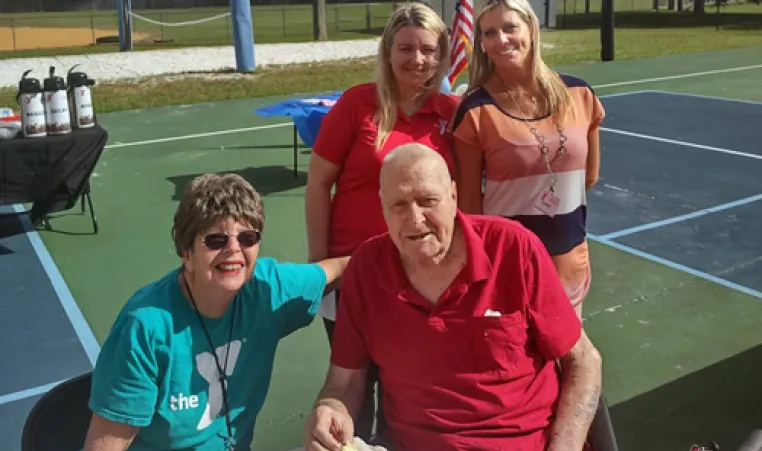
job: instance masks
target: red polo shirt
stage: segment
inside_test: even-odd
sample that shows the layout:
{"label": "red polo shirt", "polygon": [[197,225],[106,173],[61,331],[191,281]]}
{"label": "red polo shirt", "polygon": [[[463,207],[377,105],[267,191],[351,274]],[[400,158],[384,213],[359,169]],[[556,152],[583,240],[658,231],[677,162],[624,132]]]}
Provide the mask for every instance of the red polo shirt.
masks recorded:
{"label": "red polo shirt", "polygon": [[380,367],[380,379],[384,389],[384,409],[395,451],[450,451],[481,450],[540,451],[545,450],[549,427],[560,390],[560,384],[554,361],[569,352],[581,335],[581,325],[560,282],[551,259],[540,240],[517,222],[499,217],[469,216],[458,213],[467,249],[467,265],[434,305],[419,295],[407,280],[396,248],[387,234],[372,238],[357,248],[344,275],[331,357],[332,364],[346,368],[363,368],[371,359]]}
{"label": "red polo shirt", "polygon": [[358,245],[367,239],[386,231],[379,196],[379,177],[382,160],[389,151],[402,144],[416,142],[427,145],[444,156],[452,171],[453,163],[451,146],[447,128],[457,106],[457,98],[437,92],[432,94],[421,108],[411,117],[399,111],[392,131],[381,150],[376,148],[377,128],[374,121],[378,105],[378,100],[375,83],[367,83],[347,89],[324,117],[313,149],[314,153],[334,164],[341,166],[331,206],[329,252],[334,256],[351,254]]}

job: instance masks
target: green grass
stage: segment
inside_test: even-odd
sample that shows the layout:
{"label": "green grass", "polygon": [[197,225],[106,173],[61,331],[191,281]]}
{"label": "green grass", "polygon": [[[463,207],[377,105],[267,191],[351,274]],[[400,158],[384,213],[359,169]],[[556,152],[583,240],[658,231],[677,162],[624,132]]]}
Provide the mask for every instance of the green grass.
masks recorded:
{"label": "green grass", "polygon": [[[359,60],[312,64],[264,67],[251,74],[226,73],[198,74],[184,78],[183,83],[176,83],[178,77],[170,76],[149,77],[138,81],[97,84],[94,89],[96,111],[100,113],[150,107],[289,94],[296,92],[312,92],[340,89],[369,80],[373,77],[374,63],[372,57]],[[752,47],[759,47],[762,42],[762,9],[754,4],[723,6],[719,32],[715,28],[717,19],[714,14],[697,15],[692,13],[646,12],[638,11],[617,13],[615,39],[617,60],[621,60]],[[559,17],[567,29],[544,31],[542,40],[549,47],[544,50],[544,58],[553,66],[600,61],[600,13],[593,12],[587,15],[579,14]],[[52,20],[49,15],[26,14],[24,20],[34,21],[37,26],[61,26],[63,20],[72,20],[72,14],[61,14],[57,20]],[[16,90],[12,88],[0,88],[0,105],[15,105]],[[198,17],[207,17],[219,13],[220,9],[204,9],[193,13]],[[303,7],[289,7],[293,14],[309,14]],[[367,5],[349,6],[342,12],[355,8],[365,11]],[[264,15],[268,8],[259,6],[256,10]],[[271,11],[281,11],[284,7],[272,7]],[[265,32],[258,28],[257,40]],[[79,49],[83,51],[102,48],[94,47]],[[154,15],[165,14],[161,11],[152,11]],[[255,21],[265,20],[255,14]],[[392,7],[389,3],[374,6]],[[104,12],[98,17],[107,18],[108,14]],[[61,51],[48,50],[54,55]]]}
{"label": "green grass", "polygon": [[[100,113],[157,106],[187,104],[199,102],[290,94],[296,92],[313,92],[338,89],[370,80],[373,76],[374,62],[372,58],[358,60],[313,64],[301,64],[261,68],[252,74],[200,74],[187,78],[180,85],[175,77],[167,76],[150,77],[137,82],[99,83],[94,88],[95,109]],[[682,26],[651,28],[618,28],[616,32],[616,59],[620,60],[751,47],[758,47],[762,41],[762,21],[760,15],[748,14],[758,21],[756,27],[728,27],[717,32],[713,26],[688,27]],[[543,34],[543,42],[553,47],[544,50],[544,57],[552,65],[558,65],[600,61],[600,39],[598,30],[585,25],[585,20],[595,22],[595,14],[584,19],[578,19],[577,29],[548,31]],[[16,90],[12,88],[0,88],[0,105],[15,105]],[[659,17],[666,24],[666,13]],[[619,22],[625,22],[626,15],[622,14]]]}
{"label": "green grass", "polygon": [[[197,25],[177,27],[155,25],[136,18],[133,22],[135,50],[230,44],[232,40],[232,28],[229,16]],[[311,41],[312,37],[312,5],[298,5],[256,6],[251,9],[256,42],[262,43]],[[328,4],[326,16],[330,40],[360,39],[378,35],[395,6],[393,2],[365,4]],[[103,11],[48,13],[0,14],[0,28],[71,28],[108,30],[115,36],[117,28],[117,17],[115,11]],[[678,14],[668,12],[664,9],[657,13],[652,12],[652,0],[614,0],[617,20],[634,21],[641,27],[665,27],[677,21],[682,26],[714,26],[714,7],[707,7],[708,13],[702,16],[689,13]],[[112,52],[119,50],[116,44],[97,44],[88,36],[91,45],[53,49],[37,49],[38,44],[17,37],[15,42],[0,42],[0,48],[16,48],[16,51],[2,52],[0,58]],[[583,14],[585,0],[558,0],[557,5],[557,28],[598,28],[601,0],[591,0],[591,15]],[[200,20],[229,12],[227,8],[192,8],[188,9],[136,10],[137,14],[152,20],[167,23],[176,23]],[[762,23],[762,7],[755,3],[742,3],[721,7],[723,16],[745,16],[741,21]],[[739,17],[723,17],[724,27],[732,27]],[[11,40],[10,33],[5,33],[0,39]],[[659,0],[665,9],[667,0]]]}

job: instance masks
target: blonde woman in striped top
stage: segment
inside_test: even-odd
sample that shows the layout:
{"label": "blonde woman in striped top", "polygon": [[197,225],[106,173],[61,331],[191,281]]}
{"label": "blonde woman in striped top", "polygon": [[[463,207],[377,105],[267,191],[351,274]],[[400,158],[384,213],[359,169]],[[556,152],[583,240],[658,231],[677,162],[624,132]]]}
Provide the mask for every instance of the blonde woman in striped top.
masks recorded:
{"label": "blonde woman in striped top", "polygon": [[604,117],[603,107],[590,86],[582,79],[554,72],[542,61],[538,19],[527,0],[489,0],[480,11],[475,21],[473,54],[471,59],[469,88],[460,105],[452,125],[454,154],[456,159],[459,206],[463,212],[507,217],[520,222],[542,240],[550,254],[571,301],[581,318],[581,304],[589,289],[591,276],[586,235],[586,191],[597,182],[600,163],[599,127]]}

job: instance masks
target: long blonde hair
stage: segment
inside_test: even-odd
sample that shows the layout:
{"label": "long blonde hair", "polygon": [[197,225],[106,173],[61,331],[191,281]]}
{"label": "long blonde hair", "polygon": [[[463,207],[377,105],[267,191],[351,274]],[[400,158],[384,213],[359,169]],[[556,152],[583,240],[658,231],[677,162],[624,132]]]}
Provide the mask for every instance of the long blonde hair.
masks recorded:
{"label": "long blonde hair", "polygon": [[484,14],[496,8],[502,7],[517,12],[529,27],[532,45],[531,51],[532,67],[532,77],[537,89],[547,100],[547,105],[554,118],[559,124],[563,124],[569,116],[574,117],[574,104],[571,95],[564,82],[557,73],[548,67],[541,57],[540,28],[538,19],[531,5],[528,0],[488,0],[481,8],[475,20],[473,52],[469,64],[469,92],[484,84],[494,74],[494,67],[488,56],[482,49],[482,32],[480,21]]}
{"label": "long blonde hair", "polygon": [[428,96],[432,90],[438,90],[448,70],[449,49],[450,45],[445,24],[434,10],[422,3],[405,3],[395,10],[386,25],[383,33],[379,42],[378,56],[376,72],[376,83],[379,105],[376,114],[376,122],[378,133],[376,140],[376,148],[381,149],[392,130],[397,118],[398,103],[397,96],[397,84],[390,63],[390,56],[395,34],[402,28],[406,26],[422,27],[437,36],[438,58],[439,62],[435,74],[427,83],[421,96]]}

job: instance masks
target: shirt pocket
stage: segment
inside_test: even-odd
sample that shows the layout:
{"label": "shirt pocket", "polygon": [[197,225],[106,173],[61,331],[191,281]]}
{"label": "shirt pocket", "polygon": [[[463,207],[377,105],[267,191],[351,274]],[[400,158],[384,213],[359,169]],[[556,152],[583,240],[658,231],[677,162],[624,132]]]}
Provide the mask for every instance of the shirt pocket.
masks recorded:
{"label": "shirt pocket", "polygon": [[524,315],[520,312],[515,312],[511,314],[499,316],[478,317],[471,320],[471,341],[474,371],[478,373],[497,373],[511,378],[519,376],[527,372],[529,361],[526,351],[527,333],[527,327]]}

